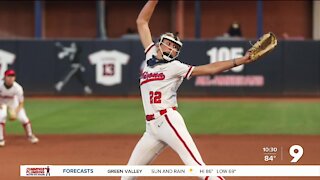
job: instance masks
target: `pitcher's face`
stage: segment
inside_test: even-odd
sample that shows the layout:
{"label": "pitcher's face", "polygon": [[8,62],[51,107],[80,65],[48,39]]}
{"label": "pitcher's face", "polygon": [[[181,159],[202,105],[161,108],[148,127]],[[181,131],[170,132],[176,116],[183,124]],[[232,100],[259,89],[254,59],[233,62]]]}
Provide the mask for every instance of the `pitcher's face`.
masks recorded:
{"label": "pitcher's face", "polygon": [[163,59],[167,61],[171,61],[178,57],[180,51],[179,51],[181,47],[179,45],[172,41],[167,39],[164,39],[158,43],[157,44],[158,48],[158,52],[157,57],[159,59]]}
{"label": "pitcher's face", "polygon": [[176,56],[180,49],[180,46],[173,42],[169,40],[165,39],[164,39],[162,43],[160,45],[164,53],[170,54],[171,51],[171,56],[174,57]]}

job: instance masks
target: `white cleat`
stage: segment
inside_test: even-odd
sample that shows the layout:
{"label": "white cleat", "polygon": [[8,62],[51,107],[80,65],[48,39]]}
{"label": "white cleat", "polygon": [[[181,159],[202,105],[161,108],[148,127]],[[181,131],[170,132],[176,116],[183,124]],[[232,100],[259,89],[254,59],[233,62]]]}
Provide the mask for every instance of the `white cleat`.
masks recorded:
{"label": "white cleat", "polygon": [[5,145],[5,140],[0,140],[0,147],[4,147]]}
{"label": "white cleat", "polygon": [[33,144],[35,144],[39,142],[39,139],[34,135],[32,135],[28,137],[28,140]]}

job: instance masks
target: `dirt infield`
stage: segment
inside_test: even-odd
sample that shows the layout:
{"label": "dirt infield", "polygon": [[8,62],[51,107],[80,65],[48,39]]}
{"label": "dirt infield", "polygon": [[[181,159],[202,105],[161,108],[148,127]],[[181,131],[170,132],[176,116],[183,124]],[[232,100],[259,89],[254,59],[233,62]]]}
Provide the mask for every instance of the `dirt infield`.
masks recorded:
{"label": "dirt infield", "polygon": [[[140,137],[137,135],[44,135],[40,136],[40,143],[36,145],[32,145],[22,136],[13,136],[8,135],[7,139],[6,146],[0,149],[0,169],[1,179],[9,180],[22,179],[19,175],[19,165],[27,164],[40,165],[121,165],[126,164],[132,150]],[[296,165],[320,165],[320,136],[314,136],[260,135],[202,135],[193,137],[206,164],[215,165],[285,165],[290,164],[291,158],[288,152],[290,147],[295,144],[301,145],[304,149],[304,154]],[[182,163],[178,156],[168,147],[153,163],[159,165],[181,165]],[[278,147],[277,156],[273,162],[265,162],[262,147]],[[288,178],[280,178],[232,177],[228,177],[229,180],[259,179],[257,180],[272,179],[282,180],[289,179],[320,179],[319,177],[308,178],[304,177]],[[49,179],[108,179],[112,180],[121,179],[118,177],[72,177],[74,178],[66,177],[50,177]],[[178,178],[172,177],[145,177],[141,180],[154,179],[170,180],[177,179],[198,179],[195,177],[191,178],[183,177]],[[38,177],[37,179],[47,179]]]}

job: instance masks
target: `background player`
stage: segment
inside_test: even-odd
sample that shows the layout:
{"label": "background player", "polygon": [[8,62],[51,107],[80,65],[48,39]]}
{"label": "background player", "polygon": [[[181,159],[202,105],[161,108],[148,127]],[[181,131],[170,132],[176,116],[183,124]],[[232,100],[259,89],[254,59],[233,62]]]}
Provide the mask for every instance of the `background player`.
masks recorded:
{"label": "background player", "polygon": [[[23,90],[22,86],[15,82],[16,78],[16,74],[14,70],[9,69],[5,71],[4,76],[4,81],[0,81],[0,147],[5,146],[5,142],[4,137],[5,133],[5,125],[8,113],[6,112],[10,109],[12,109],[16,115],[16,118],[22,123],[29,141],[34,144],[39,142],[39,140],[32,132],[31,123],[29,119],[26,114],[24,107],[24,99]],[[14,120],[15,118],[11,119]]]}
{"label": "background player", "polygon": [[[232,68],[239,65],[251,62],[250,57],[250,52],[247,52],[244,57],[234,59],[230,60],[220,61],[210,64],[199,66],[192,66],[182,63],[176,59],[178,56],[182,47],[182,43],[177,36],[171,33],[166,33],[160,36],[159,42],[153,44],[151,33],[149,27],[149,22],[158,1],[151,0],[147,2],[141,11],[137,19],[137,25],[141,41],[145,49],[146,59],[147,62],[141,75],[140,82],[141,95],[146,116],[146,130],[133,151],[129,161],[127,165],[143,165],[150,164],[152,161],[165,147],[170,146],[180,157],[185,164],[191,166],[203,166],[205,165],[192,138],[189,133],[182,117],[177,110],[177,90],[184,78],[188,79],[193,76],[204,75],[212,75]],[[205,180],[210,179],[224,180],[223,177],[198,177]],[[129,179],[136,179],[136,177],[122,177],[122,180]]]}

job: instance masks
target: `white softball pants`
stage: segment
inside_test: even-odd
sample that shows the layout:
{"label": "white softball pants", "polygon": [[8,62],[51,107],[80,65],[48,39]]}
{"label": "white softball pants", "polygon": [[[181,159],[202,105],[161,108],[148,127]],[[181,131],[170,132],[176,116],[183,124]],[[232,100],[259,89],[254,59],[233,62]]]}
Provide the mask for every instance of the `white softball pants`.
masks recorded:
{"label": "white softball pants", "polygon": [[[23,126],[27,136],[31,136],[32,135],[32,131],[31,124],[28,117],[27,116],[24,108],[21,108],[17,115],[17,120],[21,122]],[[0,140],[3,140],[5,135],[5,125],[7,118],[7,110],[8,106],[6,105],[2,105],[0,108]],[[14,103],[11,107],[12,108],[16,108],[18,105],[18,103]]]}
{"label": "white softball pants", "polygon": [[[145,165],[149,164],[168,146],[172,148],[181,158],[185,165],[192,166],[205,166],[200,154],[188,130],[182,117],[178,111],[173,110],[170,108],[167,113],[153,120],[146,122],[146,131],[135,147],[133,151],[129,160],[128,165]],[[199,177],[199,179],[204,180],[224,180],[224,177]],[[122,177],[121,180],[135,180],[137,177]]]}

